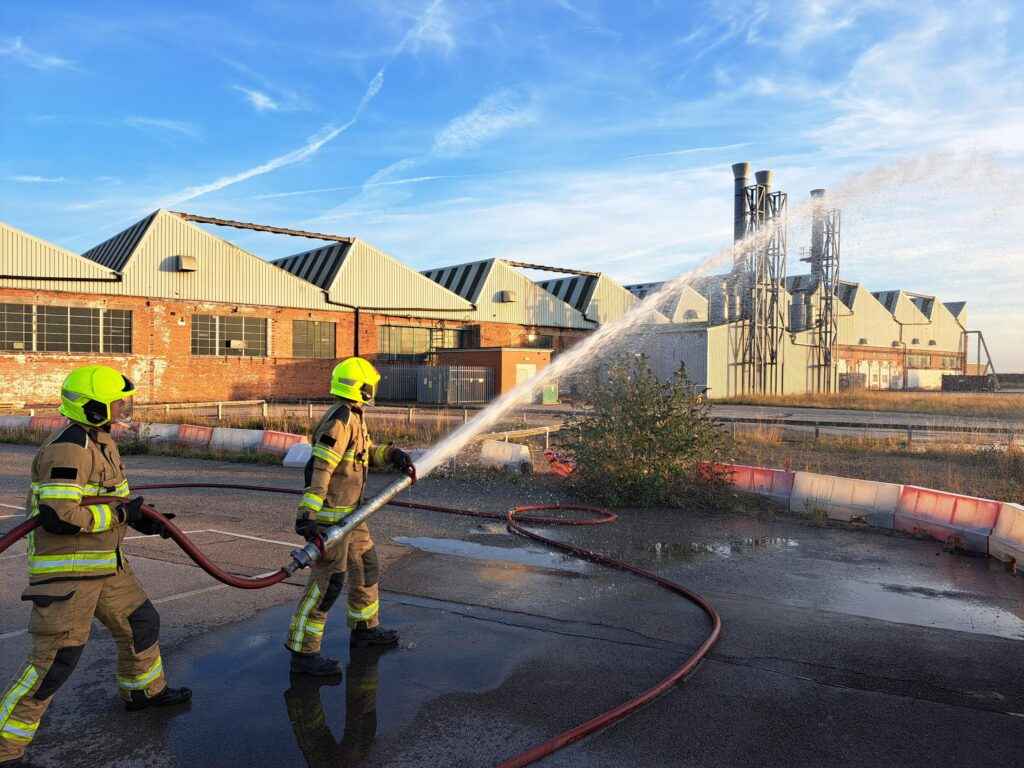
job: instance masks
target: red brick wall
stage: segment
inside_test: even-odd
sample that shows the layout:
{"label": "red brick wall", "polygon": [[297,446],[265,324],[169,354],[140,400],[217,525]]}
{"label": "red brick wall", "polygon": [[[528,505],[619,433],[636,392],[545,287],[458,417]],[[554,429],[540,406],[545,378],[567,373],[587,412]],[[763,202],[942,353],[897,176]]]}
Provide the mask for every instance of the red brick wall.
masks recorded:
{"label": "red brick wall", "polygon": [[[99,355],[0,352],[0,402],[53,403],[58,400],[61,382],[70,370],[84,364],[101,363],[120,369],[137,384],[139,402],[188,402],[237,399],[281,399],[325,397],[329,375],[336,360],[292,358],[292,319],[326,320],[336,322],[336,358],[355,354],[355,314],[350,311],[316,311],[285,308],[170,301],[65,292],[43,292],[0,288],[0,302],[132,310],[133,334],[132,355]],[[262,358],[191,355],[191,320],[192,314],[243,315],[270,319],[270,357]],[[507,324],[412,318],[359,313],[359,353],[372,359],[378,351],[379,326],[385,324],[456,328],[481,325],[481,346],[495,345],[493,339],[507,339],[513,347],[532,330]],[[571,331],[558,340],[562,345],[585,334]],[[559,330],[535,329],[539,332],[559,336]]]}

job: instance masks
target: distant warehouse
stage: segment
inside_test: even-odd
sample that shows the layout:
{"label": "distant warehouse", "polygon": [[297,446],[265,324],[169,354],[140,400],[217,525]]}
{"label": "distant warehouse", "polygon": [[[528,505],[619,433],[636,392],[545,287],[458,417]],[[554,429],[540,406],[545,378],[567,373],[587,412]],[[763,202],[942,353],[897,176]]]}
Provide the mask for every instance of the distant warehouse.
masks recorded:
{"label": "distant warehouse", "polygon": [[[339,358],[360,353],[384,368],[392,398],[455,402],[462,396],[422,392],[423,383],[464,381],[476,400],[498,394],[532,375],[549,360],[602,324],[616,321],[663,284],[621,285],[607,275],[493,258],[417,271],[359,238],[283,229],[159,210],[80,256],[0,222],[0,402],[54,403],[63,377],[75,365],[99,361],[122,369],[138,386],[140,400],[151,402],[320,398],[330,369]],[[668,376],[683,364],[692,380],[716,397],[752,392],[795,393],[858,387],[873,389],[939,389],[943,374],[985,373],[968,369],[969,336],[965,304],[902,290],[873,292],[838,275],[838,214],[834,210],[814,221],[809,274],[786,275],[785,238],[762,239],[756,249],[742,245],[744,236],[762,226],[784,234],[784,195],[770,189],[770,174],[759,172],[757,185],[737,174],[735,264],[727,274],[700,277],[660,301],[642,338],[658,374]],[[321,241],[315,247],[269,262],[211,233],[199,224],[259,230]],[[562,274],[533,281],[537,269]],[[434,376],[437,367],[454,366],[452,375]]]}
{"label": "distant warehouse", "polygon": [[0,402],[52,403],[68,369],[89,362],[103,362],[120,368],[138,384],[140,401],[173,402],[260,398],[293,399],[323,397],[328,373],[338,359],[357,353],[382,362],[428,362],[440,349],[546,347],[557,353],[597,325],[572,307],[557,299],[502,262],[490,263],[470,301],[358,238],[337,237],[328,244],[271,263],[207,231],[196,223],[246,224],[159,210],[80,256],[0,222]]}

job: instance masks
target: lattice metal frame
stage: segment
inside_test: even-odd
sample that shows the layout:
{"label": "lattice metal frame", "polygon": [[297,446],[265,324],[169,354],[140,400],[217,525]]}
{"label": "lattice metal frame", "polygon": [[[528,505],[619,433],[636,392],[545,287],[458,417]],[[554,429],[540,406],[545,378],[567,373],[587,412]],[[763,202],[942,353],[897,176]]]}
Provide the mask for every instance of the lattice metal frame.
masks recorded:
{"label": "lattice metal frame", "polygon": [[821,236],[820,253],[812,255],[812,272],[818,276],[819,284],[815,340],[815,386],[819,392],[831,392],[836,390],[836,380],[834,360],[838,334],[838,319],[836,291],[838,287],[840,263],[841,213],[839,209],[830,209],[820,212]]}
{"label": "lattice metal frame", "polygon": [[743,251],[737,255],[729,290],[739,292],[741,308],[740,319],[731,318],[735,323],[729,342],[734,374],[731,384],[736,393],[781,393],[783,388],[780,346],[787,329],[786,307],[782,295],[788,251],[788,195],[784,192],[769,192],[765,185],[750,185],[745,190],[747,238],[753,237],[754,242],[742,245]]}

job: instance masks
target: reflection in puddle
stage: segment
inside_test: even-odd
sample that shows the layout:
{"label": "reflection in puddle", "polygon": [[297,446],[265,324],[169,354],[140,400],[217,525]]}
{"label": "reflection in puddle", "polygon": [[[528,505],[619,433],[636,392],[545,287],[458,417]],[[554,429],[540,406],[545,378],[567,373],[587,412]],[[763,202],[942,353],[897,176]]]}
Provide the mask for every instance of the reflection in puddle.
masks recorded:
{"label": "reflection in puddle", "polygon": [[585,573],[589,571],[588,565],[580,560],[552,551],[530,548],[512,548],[484,545],[457,539],[422,537],[394,537],[394,542],[436,554],[452,555],[481,560],[494,561],[502,561],[548,569],[566,571],[574,573]]}
{"label": "reflection in puddle", "polygon": [[798,547],[800,542],[791,538],[762,536],[715,542],[654,542],[645,546],[643,551],[654,556],[655,561],[666,562],[692,559],[696,557],[710,554],[721,557],[729,557],[766,551],[780,551]]}
{"label": "reflection in puddle", "polygon": [[342,738],[336,741],[325,713],[321,695],[321,686],[339,686],[340,679],[292,676],[290,686],[284,695],[286,706],[297,744],[308,765],[317,768],[334,768],[357,765],[368,756],[377,732],[378,662],[382,651],[376,649],[352,650],[345,677],[345,718]]}

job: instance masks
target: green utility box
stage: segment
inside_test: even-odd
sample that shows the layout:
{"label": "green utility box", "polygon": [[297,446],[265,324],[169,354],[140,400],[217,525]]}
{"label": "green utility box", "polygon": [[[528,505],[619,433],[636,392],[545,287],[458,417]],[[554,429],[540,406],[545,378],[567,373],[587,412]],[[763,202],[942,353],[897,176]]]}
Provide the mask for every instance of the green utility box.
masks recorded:
{"label": "green utility box", "polygon": [[544,386],[539,396],[539,402],[544,405],[553,405],[559,403],[559,391],[557,383],[552,382]]}

